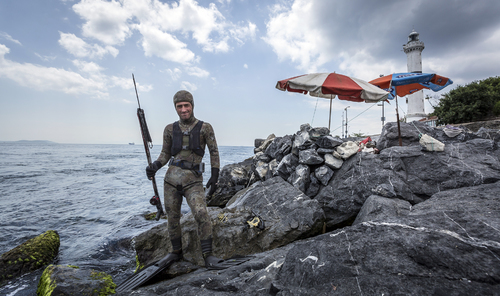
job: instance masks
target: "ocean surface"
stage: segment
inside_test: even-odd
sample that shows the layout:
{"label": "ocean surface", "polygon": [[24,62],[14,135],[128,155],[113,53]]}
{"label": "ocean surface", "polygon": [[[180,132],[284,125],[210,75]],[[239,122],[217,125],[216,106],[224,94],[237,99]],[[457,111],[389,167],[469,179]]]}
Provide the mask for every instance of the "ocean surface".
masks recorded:
{"label": "ocean surface", "polygon": [[[60,249],[55,264],[72,265],[103,271],[113,276],[115,282],[120,283],[135,267],[135,252],[130,247],[128,242],[130,238],[151,228],[165,221],[146,221],[143,216],[148,213],[156,211],[155,207],[149,204],[149,199],[154,195],[151,183],[146,177],[145,170],[147,163],[143,145],[96,145],[43,143],[35,142],[0,142],[0,255],[32,238],[49,230],[56,230],[60,237]],[[0,288],[0,295],[36,295],[37,284],[43,268],[11,282]],[[219,150],[222,166],[239,162],[253,156],[253,147],[220,146]],[[163,177],[166,171],[165,166],[157,174],[158,189],[163,203]],[[204,174],[204,185],[210,176],[208,149],[204,159],[207,168]],[[151,156],[154,161],[161,151],[161,144],[151,148]],[[182,212],[191,211],[184,200]]]}

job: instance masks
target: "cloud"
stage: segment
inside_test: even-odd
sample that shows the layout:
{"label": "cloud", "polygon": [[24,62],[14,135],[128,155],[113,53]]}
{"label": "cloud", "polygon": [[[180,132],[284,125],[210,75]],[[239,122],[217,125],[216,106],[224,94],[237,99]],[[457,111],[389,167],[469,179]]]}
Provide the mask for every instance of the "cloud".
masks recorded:
{"label": "cloud", "polygon": [[195,61],[195,54],[187,48],[186,44],[180,41],[174,36],[164,32],[153,26],[139,25],[139,30],[143,36],[142,45],[146,56],[150,57],[154,55],[167,60],[185,64]]}
{"label": "cloud", "polygon": [[11,51],[4,45],[0,44],[0,75],[10,79],[22,86],[32,88],[41,91],[60,91],[69,94],[84,94],[93,96],[99,98],[108,98],[105,86],[97,81],[91,79],[85,78],[80,74],[62,69],[50,67],[45,67],[28,63],[18,63],[5,59],[5,55]]}
{"label": "cloud", "polygon": [[[125,78],[114,76],[108,76],[102,73],[104,69],[94,62],[87,62],[79,60],[74,60],[73,63],[78,69],[80,73],[52,67],[46,67],[29,63],[19,63],[6,59],[5,55],[11,51],[7,46],[0,44],[0,77],[4,77],[12,80],[22,86],[41,91],[56,91],[74,95],[87,95],[95,98],[106,99],[110,97],[108,92],[110,88],[117,87],[124,89],[129,89],[133,88],[133,84],[129,78]],[[138,89],[144,92],[152,90],[152,85],[138,85]]]}
{"label": "cloud", "polygon": [[245,64],[242,66],[246,69],[248,69],[248,65],[246,64]]}
{"label": "cloud", "polygon": [[182,81],[181,84],[181,89],[184,89],[192,92],[197,90],[197,86],[194,84],[186,81]]}
{"label": "cloud", "polygon": [[203,69],[197,67],[191,66],[193,67],[186,67],[186,73],[189,75],[198,77],[202,78],[203,77],[207,77],[211,74],[209,72]]}
{"label": "cloud", "polygon": [[488,57],[498,62],[498,53],[495,57],[492,48],[498,45],[497,31],[500,24],[496,11],[500,10],[500,2],[492,0],[471,3],[467,6],[459,5],[453,1],[441,1],[419,0],[408,2],[386,1],[342,1],[296,0],[287,2],[283,1],[269,8],[270,17],[266,25],[266,33],[263,40],[270,45],[280,61],[292,63],[297,68],[307,72],[326,71],[341,71],[348,75],[377,77],[381,74],[406,71],[406,58],[401,46],[407,42],[407,37],[413,28],[420,33],[420,40],[424,42],[426,47],[423,53],[423,71],[438,69],[446,71],[443,75],[452,75],[466,70],[461,60],[472,60],[467,66],[475,71],[469,77],[477,76],[481,72],[496,73],[491,69],[495,62],[488,62]]}
{"label": "cloud", "polygon": [[58,42],[64,48],[70,53],[77,57],[82,58],[87,57],[92,59],[96,58],[99,59],[103,57],[104,55],[109,54],[116,58],[119,52],[118,49],[108,45],[104,47],[102,47],[96,44],[90,45],[80,38],[70,33],[64,33],[60,32],[60,38]]}
{"label": "cloud", "polygon": [[166,72],[170,75],[171,79],[175,81],[179,79],[182,72],[179,68],[175,68],[173,69],[167,69]]}
{"label": "cloud", "polygon": [[82,28],[83,36],[94,38],[108,45],[121,45],[132,33],[128,24],[128,20],[132,17],[132,13],[123,7],[121,3],[115,0],[108,1],[96,0],[83,0],[73,6],[73,10],[82,18],[86,21]]}
{"label": "cloud", "polygon": [[22,45],[21,42],[13,38],[7,33],[0,31],[0,38],[5,39],[9,41],[13,42],[19,45]]}
{"label": "cloud", "polygon": [[[141,44],[146,56],[157,56],[166,60],[183,64],[196,63],[200,58],[195,55],[189,41],[194,40],[204,52],[223,53],[231,50],[231,41],[241,45],[249,38],[254,38],[256,33],[256,25],[250,22],[244,25],[233,24],[227,21],[214,3],[210,3],[207,7],[200,6],[195,0],[181,0],[169,3],[164,3],[157,0],[144,0],[140,1],[124,0],[119,1],[89,0],[83,0],[73,6],[73,9],[85,22],[82,28],[83,36],[90,38],[94,38],[108,45],[122,45],[126,39],[130,37],[136,29],[142,36]],[[73,47],[73,52],[84,55],[83,50],[78,51]],[[229,5],[231,1],[223,1],[221,5]]]}

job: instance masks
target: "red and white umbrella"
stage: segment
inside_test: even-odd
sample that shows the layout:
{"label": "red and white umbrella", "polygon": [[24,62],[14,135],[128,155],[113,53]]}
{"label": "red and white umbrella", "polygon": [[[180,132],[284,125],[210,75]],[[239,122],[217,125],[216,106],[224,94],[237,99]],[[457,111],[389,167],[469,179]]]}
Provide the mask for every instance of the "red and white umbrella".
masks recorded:
{"label": "red and white umbrella", "polygon": [[[344,100],[358,102],[375,103],[387,99],[390,93],[363,80],[335,73],[316,73],[312,74],[308,74],[277,81],[276,88],[283,91],[296,92],[324,98],[330,99],[330,118],[331,120],[331,116],[332,101],[337,95],[340,100]],[[329,122],[330,129],[330,121]]]}
{"label": "red and white umbrella", "polygon": [[363,80],[335,73],[316,73],[312,74],[308,74],[277,81],[276,88],[283,91],[297,92],[305,94],[309,93],[311,96],[320,97],[331,99],[333,95],[337,95],[340,100],[345,100],[359,102],[375,103],[382,100],[386,100],[389,93]]}

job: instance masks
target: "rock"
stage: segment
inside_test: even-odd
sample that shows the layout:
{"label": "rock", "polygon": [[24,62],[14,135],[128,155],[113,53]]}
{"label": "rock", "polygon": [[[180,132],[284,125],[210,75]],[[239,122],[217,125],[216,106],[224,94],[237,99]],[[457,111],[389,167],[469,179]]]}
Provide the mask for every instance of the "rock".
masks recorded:
{"label": "rock", "polygon": [[311,173],[310,176],[310,182],[305,193],[308,197],[312,198],[317,195],[318,191],[319,193],[320,185],[320,181],[316,178],[314,173]]}
{"label": "rock", "polygon": [[60,244],[60,239],[58,233],[52,229],[31,239],[3,254],[0,259],[0,286],[6,283],[6,281],[14,279],[26,273],[31,272],[48,265],[52,262],[58,253]]}
{"label": "rock", "polygon": [[312,140],[316,140],[320,138],[321,137],[328,136],[330,132],[330,131],[328,128],[324,127],[316,127],[318,128],[313,128],[309,130],[309,133],[310,137]]}
{"label": "rock", "polygon": [[253,161],[251,157],[239,163],[233,164],[225,165],[220,172],[217,191],[211,196],[207,198],[207,206],[216,206],[221,207],[225,206],[229,199],[235,194],[239,191],[247,187],[250,181],[250,177],[252,170],[252,165]]}
{"label": "rock", "polygon": [[137,295],[168,295],[173,293],[182,295],[374,295],[498,295],[500,280],[500,265],[496,264],[500,253],[498,225],[500,225],[500,201],[497,196],[500,186],[498,182],[473,187],[439,192],[426,201],[412,207],[408,212],[380,215],[375,219],[331,232],[294,242],[278,248],[256,254],[255,258],[235,267],[216,272],[200,270],[158,283],[138,288]]}
{"label": "rock", "polygon": [[259,152],[255,154],[253,160],[255,161],[253,162],[259,161],[266,162],[264,163],[269,163],[272,159],[273,158],[263,152]]}
{"label": "rock", "polygon": [[266,163],[262,161],[258,161],[255,165],[254,173],[259,180],[265,180],[265,178],[269,170],[269,165]]}
{"label": "rock", "polygon": [[266,139],[258,148],[254,149],[254,153],[262,152],[266,150],[269,145],[271,144],[275,137],[275,135],[274,134],[270,134]]}
{"label": "rock", "polygon": [[413,207],[408,215],[397,217],[391,216],[381,220],[366,222],[295,243],[285,256],[285,260],[273,282],[274,295],[325,295],[333,293],[340,295],[471,295],[498,295],[500,283],[500,267],[498,263],[500,251],[500,235],[496,228],[500,223],[499,212],[491,209],[500,209],[500,200],[498,194],[500,187],[498,182],[468,188],[445,191],[435,194],[432,198]]}
{"label": "rock", "polygon": [[311,127],[307,124],[301,126],[301,130],[295,134],[295,136],[293,140],[292,149],[291,148],[292,153],[298,156],[299,154],[299,150],[304,150],[310,148],[310,147],[313,143],[313,142],[310,137],[309,132],[309,131]]}
{"label": "rock", "polygon": [[474,134],[484,139],[490,139],[496,141],[494,142],[499,142],[500,140],[500,130],[498,129],[490,129],[482,127],[475,133]]}
{"label": "rock", "polygon": [[258,138],[260,139],[255,139],[254,142],[254,148],[258,148],[264,143],[265,139],[262,139]]}
{"label": "rock", "polygon": [[291,154],[286,155],[279,163],[276,170],[279,175],[284,179],[287,180],[290,175],[294,172],[296,168],[299,164],[299,159],[295,154],[289,153]]}
{"label": "rock", "polygon": [[392,199],[375,195],[372,195],[366,200],[352,225],[355,225],[364,222],[382,220],[382,221],[387,219],[387,217],[402,217],[408,215],[412,207],[410,203],[396,198]]}
{"label": "rock", "polygon": [[299,164],[311,165],[315,165],[322,164],[324,161],[323,157],[322,157],[317,153],[315,149],[306,149],[308,150],[303,150],[299,151]]}
{"label": "rock", "polygon": [[325,136],[318,139],[317,139],[316,143],[320,148],[327,149],[331,149],[335,148],[343,143],[343,142],[340,138],[336,137],[335,138],[331,136]]}
{"label": "rock", "polygon": [[272,159],[276,159],[279,163],[286,154],[290,153],[292,145],[292,136],[288,135],[284,137],[279,137],[275,138],[265,151],[266,154]]}
{"label": "rock", "polygon": [[326,186],[332,177],[334,173],[334,171],[329,167],[326,165],[325,165],[318,167],[314,172],[315,176],[319,181],[322,185]]}
{"label": "rock", "polygon": [[335,149],[319,148],[316,150],[318,154],[332,154],[335,150]]}
{"label": "rock", "polygon": [[371,191],[377,195],[388,198],[395,198],[396,196],[396,194],[393,188],[390,184],[381,184]]}
{"label": "rock", "polygon": [[419,146],[396,146],[384,149],[379,154],[359,153],[348,159],[335,174],[328,185],[322,188],[316,197],[323,206],[327,221],[327,227],[332,228],[355,217],[366,200],[380,184],[389,184],[398,198],[405,200],[414,205],[427,199],[434,194],[444,190],[474,186],[486,183],[492,183],[500,180],[500,151],[492,140],[475,138],[469,141],[446,145],[444,152],[423,152]]}
{"label": "rock", "polygon": [[310,169],[307,165],[299,164],[294,171],[287,180],[288,182],[289,183],[299,190],[305,193],[310,182]]}
{"label": "rock", "polygon": [[341,168],[344,161],[342,159],[334,157],[332,154],[325,154],[324,157],[325,161],[325,165],[326,165],[332,169],[337,170]]}
{"label": "rock", "polygon": [[49,265],[44,271],[39,281],[37,292],[37,296],[53,295],[51,296],[66,295],[108,295],[115,294],[116,285],[113,281],[110,275],[103,272],[75,267],[71,266]]}
{"label": "rock", "polygon": [[345,160],[346,159],[347,159],[358,152],[359,147],[356,143],[352,141],[349,141],[337,146],[336,151],[337,152],[339,157]]}
{"label": "rock", "polygon": [[[311,199],[278,176],[269,180],[255,183],[243,194],[229,206],[223,209],[209,208],[209,214],[213,223],[212,227],[214,255],[221,258],[228,258],[235,255],[242,255],[253,254],[273,249],[287,244],[297,239],[313,236],[321,231],[324,221],[324,214],[318,201]],[[166,222],[134,238],[137,257],[141,265],[146,265],[165,256],[171,251],[171,247],[166,228]],[[181,218],[183,252],[185,260],[198,265],[204,265],[198,235],[198,226],[190,212]],[[265,224],[265,229],[247,228],[246,218],[256,215],[260,216]]]}

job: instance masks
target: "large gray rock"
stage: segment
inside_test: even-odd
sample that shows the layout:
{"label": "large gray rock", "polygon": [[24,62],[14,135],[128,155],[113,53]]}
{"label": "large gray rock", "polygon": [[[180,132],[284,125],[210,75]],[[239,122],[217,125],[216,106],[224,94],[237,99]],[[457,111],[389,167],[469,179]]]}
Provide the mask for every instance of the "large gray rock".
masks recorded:
{"label": "large gray rock", "polygon": [[[311,199],[278,176],[269,180],[253,184],[249,189],[230,205],[223,209],[210,209],[209,213],[212,223],[214,255],[224,259],[236,255],[242,255],[253,254],[273,249],[290,243],[298,239],[312,236],[318,234],[322,229],[324,221],[324,214],[318,201]],[[166,229],[168,224],[164,223],[134,238],[136,252],[140,263],[146,265],[165,256],[171,250],[171,246]],[[201,254],[201,248],[197,232],[198,228],[192,214],[188,213],[181,218],[182,238],[184,259],[200,266],[204,264]],[[254,228],[248,226],[247,219],[256,216],[264,221],[265,229]]]}
{"label": "large gray rock", "polygon": [[223,167],[220,173],[217,190],[213,195],[207,198],[207,206],[216,206],[221,207],[225,206],[229,199],[233,196],[239,191],[245,188],[249,184],[252,171],[252,167],[253,161],[251,157],[242,162],[234,164],[230,164]]}
{"label": "large gray rock", "polygon": [[311,165],[318,165],[323,163],[324,161],[323,157],[322,157],[317,153],[315,149],[306,149],[308,150],[303,150],[299,151],[299,162],[300,164]]}
{"label": "large gray rock", "polygon": [[329,294],[348,295],[500,295],[500,215],[499,182],[467,188],[445,191],[436,194],[430,199],[413,207],[407,215],[397,217],[391,216],[349,227],[297,243],[287,252],[284,262],[273,283],[275,293],[279,295],[325,295]]}
{"label": "large gray rock", "polygon": [[494,141],[477,138],[464,142],[446,144],[444,152],[430,152],[422,151],[420,146],[395,146],[382,150],[380,154],[358,153],[345,161],[341,169],[337,171],[328,185],[322,188],[316,197],[324,207],[328,227],[334,227],[355,217],[368,197],[382,184],[394,189],[397,198],[405,200],[415,205],[427,199],[434,194],[444,190],[466,187],[495,182],[500,180],[500,151]]}
{"label": "large gray rock", "polygon": [[268,251],[255,254],[255,258],[238,266],[216,272],[201,268],[194,272],[138,289],[138,295],[335,295],[500,295],[500,231],[500,200],[497,195],[500,189],[500,182],[473,187],[440,192],[424,202],[414,206],[410,210],[392,214],[388,212],[369,221],[311,238],[299,241]]}

